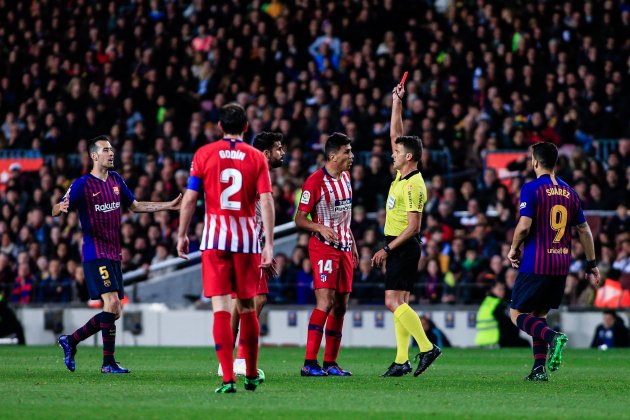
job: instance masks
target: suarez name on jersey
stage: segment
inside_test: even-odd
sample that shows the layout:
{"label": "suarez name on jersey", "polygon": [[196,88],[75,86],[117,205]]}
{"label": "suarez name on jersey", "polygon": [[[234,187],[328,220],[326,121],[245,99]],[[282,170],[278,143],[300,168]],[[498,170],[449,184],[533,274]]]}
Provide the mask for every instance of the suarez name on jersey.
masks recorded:
{"label": "suarez name on jersey", "polygon": [[101,258],[105,258],[117,261],[121,260],[120,226],[121,222],[121,203],[127,206],[131,205],[136,198],[127,186],[118,173],[110,170],[106,182],[91,174],[84,175],[73,183],[64,196],[69,198],[69,210],[77,209],[83,233],[82,261],[86,262]]}
{"label": "suarez name on jersey", "polygon": [[520,216],[526,216],[532,218],[532,223],[529,235],[525,241],[524,250],[520,270],[521,272],[548,275],[568,275],[571,258],[571,227],[586,222],[578,195],[572,188],[560,179],[547,175],[543,175],[538,178],[523,185],[521,192],[520,209]]}
{"label": "suarez name on jersey", "polygon": [[260,194],[271,192],[271,185],[267,161],[261,152],[240,140],[223,139],[202,147],[194,155],[190,174],[191,178],[197,178],[205,193],[205,209],[204,228],[200,246],[201,250],[214,249],[242,253],[261,253],[260,235],[261,225],[256,222],[256,203]]}
{"label": "suarez name on jersey", "polygon": [[340,239],[339,243],[328,242],[318,235],[314,236],[326,244],[343,251],[350,251],[352,247],[352,238],[350,228],[352,205],[352,191],[349,172],[343,172],[338,180],[328,174],[324,166],[322,168],[310,175],[304,184],[298,210],[311,214],[313,221],[331,228],[338,234]]}

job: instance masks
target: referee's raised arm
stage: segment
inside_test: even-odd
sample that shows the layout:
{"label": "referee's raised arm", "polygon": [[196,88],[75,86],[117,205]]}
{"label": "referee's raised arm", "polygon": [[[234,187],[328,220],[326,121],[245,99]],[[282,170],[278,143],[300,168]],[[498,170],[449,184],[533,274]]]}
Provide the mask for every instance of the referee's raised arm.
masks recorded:
{"label": "referee's raised arm", "polygon": [[390,125],[390,137],[392,152],[395,148],[395,142],[398,137],[403,136],[404,132],[402,116],[403,105],[402,100],[404,96],[405,92],[404,85],[399,83],[392,91],[392,109]]}

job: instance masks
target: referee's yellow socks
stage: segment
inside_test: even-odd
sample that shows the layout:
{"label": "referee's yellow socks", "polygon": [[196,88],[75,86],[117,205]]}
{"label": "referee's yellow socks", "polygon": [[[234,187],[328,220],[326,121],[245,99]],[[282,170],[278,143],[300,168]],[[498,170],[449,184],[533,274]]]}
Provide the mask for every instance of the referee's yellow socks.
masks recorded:
{"label": "referee's yellow socks", "polygon": [[433,348],[433,344],[428,339],[425,333],[420,319],[417,314],[408,304],[404,303],[397,308],[394,312],[394,317],[400,324],[403,327],[412,335],[418,344],[421,352],[425,352],[429,351]]}
{"label": "referee's yellow socks", "polygon": [[397,352],[395,360],[395,363],[399,364],[403,364],[409,360],[409,356],[408,352],[409,346],[410,334],[404,326],[400,322],[397,317],[394,317],[395,332],[397,347]]}

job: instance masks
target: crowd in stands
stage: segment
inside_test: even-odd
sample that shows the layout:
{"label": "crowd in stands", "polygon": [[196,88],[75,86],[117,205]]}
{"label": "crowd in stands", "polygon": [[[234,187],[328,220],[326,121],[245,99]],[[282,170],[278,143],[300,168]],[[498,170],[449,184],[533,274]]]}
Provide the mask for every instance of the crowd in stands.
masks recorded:
{"label": "crowd in stands", "polygon": [[[51,207],[63,196],[73,180],[91,169],[85,140],[108,133],[116,150],[117,169],[139,200],[169,201],[186,188],[189,155],[201,146],[219,138],[218,108],[234,100],[245,107],[250,124],[247,139],[264,130],[283,132],[288,153],[286,165],[272,174],[277,224],[291,221],[302,182],[323,163],[322,147],[328,135],[336,130],[350,135],[357,158],[351,171],[354,195],[353,228],[361,256],[354,280],[354,302],[383,302],[383,273],[370,267],[369,257],[382,246],[385,198],[392,175],[389,164],[389,124],[392,88],[409,69],[404,116],[405,130],[423,139],[422,172],[430,194],[423,217],[423,252],[414,299],[421,302],[462,303],[479,302],[495,279],[511,287],[517,274],[505,259],[517,217],[520,186],[534,176],[527,160],[511,162],[511,178],[500,181],[495,170],[483,166],[488,151],[523,150],[541,140],[552,141],[562,149],[557,174],[576,189],[586,210],[612,210],[615,215],[598,219],[595,239],[602,272],[606,277],[630,272],[630,106],[630,3],[626,0],[584,1],[407,1],[379,0],[211,1],[207,0],[41,1],[28,2],[0,0],[0,150],[35,150],[52,157],[36,172],[27,172],[15,164],[0,187],[0,289],[16,304],[79,301],[87,300],[80,256],[82,235],[76,212],[52,219]],[[122,264],[124,272],[174,256],[177,213],[134,214],[124,211],[122,227]],[[312,270],[305,244],[307,237],[301,234],[291,255],[277,255],[280,275],[270,283],[270,302],[303,303],[312,300]],[[566,303],[589,305],[593,299],[594,288],[583,281],[584,254],[578,241],[574,241],[571,274],[567,282]],[[203,230],[201,205],[191,233],[193,251]],[[433,151],[449,152],[448,168],[431,157]],[[601,139],[619,139],[601,160]],[[74,153],[81,157],[75,165],[67,158]]]}

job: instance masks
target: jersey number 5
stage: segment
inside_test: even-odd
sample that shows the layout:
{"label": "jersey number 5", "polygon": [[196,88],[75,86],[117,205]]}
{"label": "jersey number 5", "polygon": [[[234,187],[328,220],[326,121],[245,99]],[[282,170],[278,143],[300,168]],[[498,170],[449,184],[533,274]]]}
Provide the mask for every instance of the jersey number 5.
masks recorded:
{"label": "jersey number 5", "polygon": [[564,235],[566,229],[568,218],[568,212],[566,207],[562,205],[556,205],[552,207],[550,214],[550,226],[556,233],[555,237],[553,242],[558,244]]}
{"label": "jersey number 5", "polygon": [[220,172],[220,179],[221,183],[226,183],[233,182],[224,190],[223,190],[220,196],[220,204],[222,209],[229,210],[241,210],[241,202],[239,201],[230,200],[230,197],[234,195],[240,191],[242,187],[242,175],[239,170],[232,168],[227,168]]}

